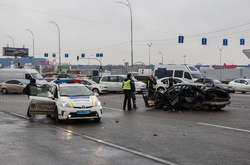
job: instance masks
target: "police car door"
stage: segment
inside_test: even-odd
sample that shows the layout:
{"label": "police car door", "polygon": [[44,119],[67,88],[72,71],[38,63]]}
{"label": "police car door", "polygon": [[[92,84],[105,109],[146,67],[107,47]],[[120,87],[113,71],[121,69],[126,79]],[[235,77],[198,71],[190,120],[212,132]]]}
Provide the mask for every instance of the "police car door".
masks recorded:
{"label": "police car door", "polygon": [[51,89],[53,88],[49,87],[43,86],[38,87],[40,86],[36,87],[32,87],[30,88],[29,105],[29,110],[30,114],[46,115],[55,114],[56,107],[56,103],[55,102],[53,93]]}

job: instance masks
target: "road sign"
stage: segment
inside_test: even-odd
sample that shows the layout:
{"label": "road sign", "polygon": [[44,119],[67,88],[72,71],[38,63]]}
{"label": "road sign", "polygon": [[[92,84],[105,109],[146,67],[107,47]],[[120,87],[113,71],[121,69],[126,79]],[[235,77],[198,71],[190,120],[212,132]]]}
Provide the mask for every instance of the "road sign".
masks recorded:
{"label": "road sign", "polygon": [[240,39],[240,45],[245,45],[245,39]]}
{"label": "road sign", "polygon": [[103,57],[103,53],[98,54],[101,56],[99,57]]}
{"label": "road sign", "polygon": [[223,39],[223,46],[227,46],[228,44],[228,39]]}
{"label": "road sign", "polygon": [[67,53],[65,53],[65,58],[68,58],[69,56],[69,54]]}
{"label": "road sign", "polygon": [[48,53],[44,53],[44,57],[48,57]]}
{"label": "road sign", "polygon": [[178,36],[178,43],[184,43],[184,36]]}
{"label": "road sign", "polygon": [[207,45],[207,38],[202,38],[202,45]]}
{"label": "road sign", "polygon": [[98,53],[96,53],[96,57],[100,57],[100,54]]}
{"label": "road sign", "polygon": [[[85,58],[85,53],[82,53],[81,56],[83,58]],[[79,57],[79,56],[78,55],[78,57]]]}

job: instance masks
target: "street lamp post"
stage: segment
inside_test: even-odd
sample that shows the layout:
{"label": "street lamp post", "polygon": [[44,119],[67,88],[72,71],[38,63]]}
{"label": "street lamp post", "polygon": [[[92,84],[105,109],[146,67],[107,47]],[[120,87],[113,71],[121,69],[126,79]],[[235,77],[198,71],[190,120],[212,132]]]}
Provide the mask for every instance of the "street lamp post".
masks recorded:
{"label": "street lamp post", "polygon": [[159,53],[161,56],[161,63],[163,66],[164,61],[164,57],[162,52],[160,50]]}
{"label": "street lamp post", "polygon": [[14,38],[10,35],[8,35],[6,36],[12,40],[13,47],[15,47],[15,45]]}
{"label": "street lamp post", "polygon": [[130,12],[130,32],[131,30],[130,36],[131,34],[130,38],[131,50],[131,65],[133,69],[133,15],[132,8],[131,4],[129,0],[126,0],[127,3],[118,1],[117,3],[119,3],[128,7]]}
{"label": "street lamp post", "polygon": [[55,25],[57,27],[58,35],[58,43],[59,45],[58,44],[59,48],[59,72],[61,72],[61,42],[60,29],[58,24],[54,21],[50,21],[50,23]]}
{"label": "street lamp post", "polygon": [[186,57],[188,56],[185,55],[183,56],[184,60],[184,64],[186,64]]}
{"label": "street lamp post", "polygon": [[147,45],[149,49],[148,51],[149,55],[149,66],[151,63],[151,49],[152,43],[148,43]]}
{"label": "street lamp post", "polygon": [[28,31],[32,36],[32,42],[33,54],[33,58],[35,58],[35,51],[34,44],[35,46],[34,40],[35,42],[34,34],[30,29],[26,29],[26,31]]}
{"label": "street lamp post", "polygon": [[[220,60],[220,67],[222,64],[222,54],[223,48],[219,48],[219,52]],[[220,69],[220,82],[222,79],[222,69]]]}

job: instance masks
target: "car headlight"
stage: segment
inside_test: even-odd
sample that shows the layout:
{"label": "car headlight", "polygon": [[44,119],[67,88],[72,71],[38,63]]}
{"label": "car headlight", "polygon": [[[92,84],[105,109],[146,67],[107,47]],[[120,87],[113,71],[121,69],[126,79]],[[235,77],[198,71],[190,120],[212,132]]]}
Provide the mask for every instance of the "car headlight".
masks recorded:
{"label": "car headlight", "polygon": [[101,106],[101,102],[100,101],[96,101],[95,104],[95,106]]}

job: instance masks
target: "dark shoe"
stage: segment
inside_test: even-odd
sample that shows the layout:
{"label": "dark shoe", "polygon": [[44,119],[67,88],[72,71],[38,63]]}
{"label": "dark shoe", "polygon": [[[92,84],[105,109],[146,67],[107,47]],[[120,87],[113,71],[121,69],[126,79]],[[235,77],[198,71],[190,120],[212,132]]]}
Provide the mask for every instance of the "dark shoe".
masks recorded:
{"label": "dark shoe", "polygon": [[131,111],[133,109],[129,108],[128,107],[128,111]]}
{"label": "dark shoe", "polygon": [[137,106],[133,106],[133,109],[137,109]]}

